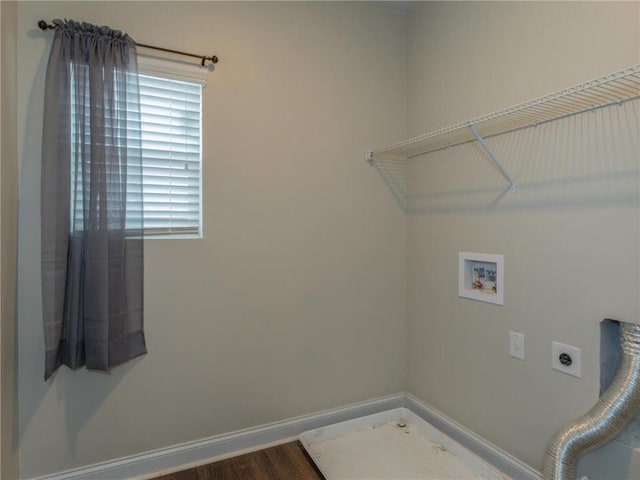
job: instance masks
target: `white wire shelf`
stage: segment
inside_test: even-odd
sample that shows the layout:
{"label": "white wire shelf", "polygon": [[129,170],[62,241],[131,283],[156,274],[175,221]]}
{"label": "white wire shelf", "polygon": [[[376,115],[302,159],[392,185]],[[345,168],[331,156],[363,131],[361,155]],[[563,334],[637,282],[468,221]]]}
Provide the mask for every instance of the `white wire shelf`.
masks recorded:
{"label": "white wire shelf", "polygon": [[514,183],[486,145],[484,139],[527,128],[575,115],[640,98],[640,63],[578,85],[448,127],[399,142],[383,148],[367,152],[367,161],[374,166],[377,159],[387,158],[391,155],[395,158],[412,158],[473,141],[479,141],[485,151],[514,190]]}

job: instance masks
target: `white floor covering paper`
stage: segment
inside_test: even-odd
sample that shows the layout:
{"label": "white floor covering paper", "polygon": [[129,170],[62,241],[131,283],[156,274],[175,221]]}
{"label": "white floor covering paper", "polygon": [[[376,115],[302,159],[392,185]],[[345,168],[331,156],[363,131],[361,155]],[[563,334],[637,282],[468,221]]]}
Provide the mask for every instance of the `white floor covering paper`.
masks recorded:
{"label": "white floor covering paper", "polygon": [[327,480],[473,480],[477,479],[504,480],[508,477],[429,424],[407,409],[400,408],[302,433],[300,439],[305,448]]}

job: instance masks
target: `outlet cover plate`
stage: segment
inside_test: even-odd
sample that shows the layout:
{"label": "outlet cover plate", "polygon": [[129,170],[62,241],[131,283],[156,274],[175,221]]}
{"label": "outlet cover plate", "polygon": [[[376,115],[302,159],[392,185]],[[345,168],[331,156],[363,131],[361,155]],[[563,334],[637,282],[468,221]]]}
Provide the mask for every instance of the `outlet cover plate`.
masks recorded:
{"label": "outlet cover plate", "polygon": [[[556,370],[573,376],[581,379],[581,349],[577,347],[554,341],[552,343],[552,368]],[[563,364],[560,359],[563,354],[570,358],[571,364],[569,365]]]}
{"label": "outlet cover plate", "polygon": [[509,331],[509,355],[515,358],[519,359],[524,360],[524,334],[517,332]]}

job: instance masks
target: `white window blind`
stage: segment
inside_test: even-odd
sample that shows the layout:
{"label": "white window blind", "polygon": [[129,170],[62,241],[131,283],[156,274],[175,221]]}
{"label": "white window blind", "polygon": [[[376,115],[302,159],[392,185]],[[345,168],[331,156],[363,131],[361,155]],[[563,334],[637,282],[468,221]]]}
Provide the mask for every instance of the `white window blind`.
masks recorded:
{"label": "white window blind", "polygon": [[[144,57],[139,57],[140,72],[138,76],[140,99],[140,131],[130,130],[130,148],[137,148],[139,135],[142,161],[142,194],[144,229],[145,235],[190,234],[202,235],[201,148],[201,126],[202,92],[207,71],[190,65]],[[140,223],[140,205],[139,172],[131,172],[127,200],[127,228],[138,230]],[[72,171],[72,221],[77,229],[81,229],[83,224],[82,212],[83,198],[81,185],[75,181],[83,176],[82,165],[76,166]],[[84,125],[87,132],[81,132],[75,98],[72,98],[72,153],[74,157],[78,148],[90,149],[91,137],[88,133],[88,124]],[[84,99],[85,111],[80,113],[86,121],[90,116],[88,109],[90,103],[88,97]],[[72,75],[72,89],[76,91]]]}
{"label": "white window blind", "polygon": [[141,112],[141,139],[143,170],[144,227],[146,235],[184,233],[201,233],[201,112],[202,84],[143,74],[139,75]]}

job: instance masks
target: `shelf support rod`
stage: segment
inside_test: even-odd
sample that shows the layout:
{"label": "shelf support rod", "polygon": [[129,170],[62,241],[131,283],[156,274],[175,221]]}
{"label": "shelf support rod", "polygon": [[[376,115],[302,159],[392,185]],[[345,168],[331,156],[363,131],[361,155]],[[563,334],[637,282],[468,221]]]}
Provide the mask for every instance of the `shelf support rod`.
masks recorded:
{"label": "shelf support rod", "polygon": [[512,180],[501,164],[496,158],[491,151],[482,137],[477,131],[473,124],[468,124],[468,126],[475,137],[482,147],[485,152],[489,158],[498,169],[502,175],[508,182],[510,186],[509,191],[513,192],[516,190],[514,182]]}

